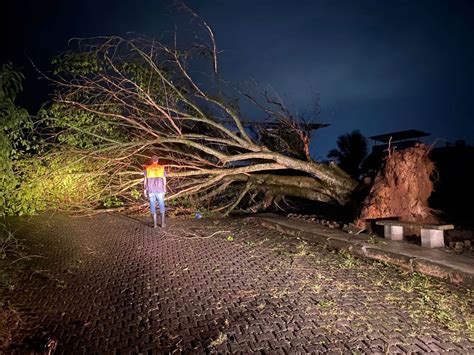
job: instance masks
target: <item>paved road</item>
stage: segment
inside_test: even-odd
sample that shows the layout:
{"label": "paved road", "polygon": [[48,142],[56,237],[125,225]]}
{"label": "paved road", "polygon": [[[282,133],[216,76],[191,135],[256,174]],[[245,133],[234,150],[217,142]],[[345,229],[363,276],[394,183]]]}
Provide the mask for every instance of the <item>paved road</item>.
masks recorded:
{"label": "paved road", "polygon": [[[422,305],[428,302],[413,289],[414,280],[391,268],[355,260],[350,257],[329,252],[320,247],[306,245],[293,238],[263,228],[250,219],[203,220],[170,220],[167,229],[151,229],[142,219],[116,215],[103,215],[92,218],[71,218],[61,215],[24,219],[15,223],[18,236],[24,239],[31,253],[42,255],[25,262],[14,291],[7,295],[21,314],[23,322],[16,334],[16,345],[11,351],[20,352],[42,347],[49,338],[57,341],[56,353],[201,353],[206,352],[319,353],[324,352],[347,353],[382,353],[437,352],[474,353],[474,345],[464,328],[450,330]],[[449,319],[460,321],[473,309],[456,307],[460,313]],[[464,290],[449,290],[450,294],[465,300]],[[447,288],[445,284],[437,284],[436,288]]]}

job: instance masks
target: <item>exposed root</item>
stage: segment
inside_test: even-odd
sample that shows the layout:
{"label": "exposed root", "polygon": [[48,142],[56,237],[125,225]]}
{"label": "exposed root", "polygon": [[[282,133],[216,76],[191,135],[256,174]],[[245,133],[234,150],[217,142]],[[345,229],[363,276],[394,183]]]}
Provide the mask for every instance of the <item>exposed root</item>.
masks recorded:
{"label": "exposed root", "polygon": [[359,218],[356,222],[359,227],[364,228],[365,224],[365,220],[371,219],[388,218],[397,218],[403,221],[411,221],[433,223],[437,223],[438,219],[428,205],[428,200],[433,190],[433,184],[430,178],[435,170],[434,163],[428,159],[428,154],[431,148],[425,145],[419,144],[414,147],[399,151],[391,150],[386,158],[384,167],[377,175],[369,195],[364,202],[364,205]]}

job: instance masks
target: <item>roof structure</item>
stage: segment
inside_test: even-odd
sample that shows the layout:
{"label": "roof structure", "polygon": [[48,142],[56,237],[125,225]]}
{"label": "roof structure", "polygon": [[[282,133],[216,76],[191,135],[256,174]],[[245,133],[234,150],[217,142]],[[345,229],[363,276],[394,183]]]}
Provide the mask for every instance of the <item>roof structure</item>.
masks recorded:
{"label": "roof structure", "polygon": [[[271,121],[259,121],[241,120],[241,122],[244,126],[253,127],[262,127],[268,129],[274,129],[282,127],[279,122]],[[296,123],[303,129],[308,131],[312,131],[331,126],[330,124],[324,123],[313,123],[300,121]],[[221,122],[234,124],[236,122],[230,119],[226,120],[221,120]]]}
{"label": "roof structure", "polygon": [[416,139],[422,137],[430,136],[432,134],[425,132],[423,132],[418,130],[410,129],[412,130],[407,130],[389,133],[374,136],[370,137],[369,138],[375,141],[386,143],[387,143],[391,140],[393,142],[404,140],[412,139]]}
{"label": "roof structure", "polygon": [[[281,125],[277,122],[270,121],[270,122],[243,121],[242,123],[245,125],[255,126],[259,126],[264,127],[268,129],[273,129],[281,127]],[[312,123],[298,122],[302,129],[310,131],[312,130],[316,130],[330,126],[330,124],[322,123]]]}

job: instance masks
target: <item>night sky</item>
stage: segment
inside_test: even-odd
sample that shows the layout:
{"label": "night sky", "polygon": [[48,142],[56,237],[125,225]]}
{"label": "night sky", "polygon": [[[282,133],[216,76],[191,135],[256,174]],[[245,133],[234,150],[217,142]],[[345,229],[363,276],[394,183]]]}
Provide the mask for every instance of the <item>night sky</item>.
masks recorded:
{"label": "night sky", "polygon": [[[220,62],[222,78],[241,86],[253,78],[264,89],[273,88],[293,111],[309,116],[316,93],[320,95],[321,114],[318,121],[332,124],[329,128],[319,131],[313,140],[312,150],[316,158],[322,158],[333,147],[337,136],[358,128],[366,136],[414,128],[432,133],[432,139],[454,141],[462,138],[472,145],[474,138],[474,1],[447,0],[389,1],[339,1],[335,0],[291,1],[241,0],[237,1],[208,0],[186,2],[213,27],[221,53]],[[9,60],[24,69],[27,79],[21,103],[33,111],[47,99],[48,89],[45,83],[38,83],[27,57],[44,70],[48,70],[52,56],[65,49],[69,38],[134,33],[157,37],[164,31],[177,29],[187,34],[192,27],[189,18],[178,12],[172,1],[103,1],[99,0],[63,1],[27,1],[17,0],[3,6],[1,25],[3,44],[1,61]]]}

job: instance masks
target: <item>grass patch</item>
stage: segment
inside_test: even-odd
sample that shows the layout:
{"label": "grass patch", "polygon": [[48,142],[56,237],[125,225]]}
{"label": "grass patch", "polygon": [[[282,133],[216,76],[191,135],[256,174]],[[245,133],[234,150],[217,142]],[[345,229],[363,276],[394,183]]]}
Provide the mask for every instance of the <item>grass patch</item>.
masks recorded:
{"label": "grass patch", "polygon": [[360,265],[360,261],[356,259],[353,255],[348,252],[347,250],[342,249],[338,251],[338,253],[343,259],[342,263],[340,263],[340,267],[344,269],[351,269]]}
{"label": "grass patch", "polygon": [[371,244],[386,244],[386,242],[381,238],[376,235],[371,234],[368,239],[367,242]]}
{"label": "grass patch", "polygon": [[304,256],[309,255],[310,252],[308,244],[306,241],[300,241],[296,246],[296,251],[294,256]]}
{"label": "grass patch", "polygon": [[468,289],[455,292],[446,284],[437,281],[429,277],[416,273],[407,274],[405,280],[392,285],[393,288],[398,289],[408,294],[413,300],[408,307],[409,315],[415,322],[419,323],[428,318],[438,321],[456,334],[465,333],[471,341],[474,341],[474,305],[472,291]]}
{"label": "grass patch", "polygon": [[218,337],[210,343],[210,346],[213,347],[217,347],[221,345],[226,341],[227,341],[227,335],[221,332],[219,332]]}
{"label": "grass patch", "polygon": [[331,308],[335,306],[335,302],[327,300],[320,300],[317,305],[319,308],[326,309]]}

